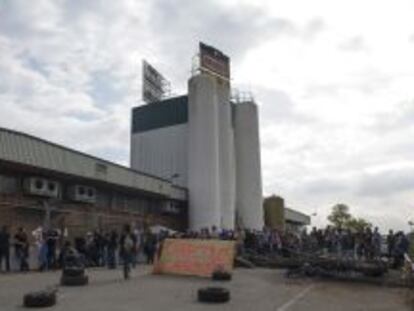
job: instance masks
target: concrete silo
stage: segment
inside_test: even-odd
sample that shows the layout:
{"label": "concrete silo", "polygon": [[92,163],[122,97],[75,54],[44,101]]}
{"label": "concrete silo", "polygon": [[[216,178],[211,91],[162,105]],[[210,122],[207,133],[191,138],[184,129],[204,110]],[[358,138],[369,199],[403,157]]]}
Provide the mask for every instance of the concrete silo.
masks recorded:
{"label": "concrete silo", "polygon": [[260,151],[259,130],[258,110],[257,105],[253,102],[243,102],[235,105],[234,110],[235,149],[236,159],[236,206],[239,225],[245,228],[252,229],[262,229],[264,221],[263,217],[262,196],[261,169]]}
{"label": "concrete silo", "polygon": [[188,177],[189,203],[189,218],[190,228],[194,230],[198,230],[205,227],[215,226],[220,227],[221,218],[220,203],[220,180],[219,167],[218,120],[217,85],[214,77],[207,74],[200,74],[190,78],[188,88],[189,92],[188,97]]}
{"label": "concrete silo", "polygon": [[221,227],[225,229],[234,229],[235,223],[235,169],[234,146],[234,134],[232,120],[232,114],[230,100],[230,82],[216,77],[217,85],[218,119],[219,125],[219,161],[220,183],[220,194],[221,216]]}

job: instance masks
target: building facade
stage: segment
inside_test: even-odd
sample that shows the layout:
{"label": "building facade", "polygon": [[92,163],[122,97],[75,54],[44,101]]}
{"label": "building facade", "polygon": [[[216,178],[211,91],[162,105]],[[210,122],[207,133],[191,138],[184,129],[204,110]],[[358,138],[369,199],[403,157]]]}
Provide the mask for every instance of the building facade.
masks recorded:
{"label": "building facade", "polygon": [[13,230],[20,226],[32,230],[40,226],[49,226],[64,230],[70,235],[79,235],[95,229],[104,229],[119,228],[127,222],[139,226],[163,225],[174,229],[181,230],[187,228],[187,190],[159,177],[143,173],[19,132],[0,128],[0,225],[7,225]]}
{"label": "building facade", "polygon": [[[223,229],[233,229],[237,227],[262,230],[264,222],[263,213],[259,129],[258,108],[254,101],[233,101],[230,96],[231,88],[229,73],[221,75],[208,70],[201,70],[189,78],[187,95],[154,102],[134,108],[132,112],[131,141],[131,167],[138,170],[170,180],[178,185],[188,189],[188,200],[189,225],[191,229],[197,230],[214,226]],[[223,64],[219,69],[229,69],[229,63],[220,63],[228,58],[214,48],[208,47],[209,64]],[[220,59],[212,59],[218,54]]]}

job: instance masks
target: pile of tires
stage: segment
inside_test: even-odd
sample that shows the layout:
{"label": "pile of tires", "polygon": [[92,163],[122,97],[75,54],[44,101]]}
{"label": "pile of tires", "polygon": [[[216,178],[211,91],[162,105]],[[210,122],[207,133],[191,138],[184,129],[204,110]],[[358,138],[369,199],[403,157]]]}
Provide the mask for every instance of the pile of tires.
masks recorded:
{"label": "pile of tires", "polygon": [[76,267],[71,267],[73,268],[65,268],[62,273],[61,281],[61,285],[64,286],[84,286],[88,284],[89,283],[89,279],[87,275],[85,273],[85,269]]}
{"label": "pile of tires", "polygon": [[225,303],[229,301],[230,299],[230,293],[228,289],[220,287],[209,287],[205,288],[202,288],[198,290],[198,300],[199,302],[208,303]]}
{"label": "pile of tires", "polygon": [[24,294],[23,303],[24,307],[31,308],[35,308],[50,307],[55,305],[57,301],[56,295],[56,291],[48,291],[44,291],[32,292],[25,295]]}

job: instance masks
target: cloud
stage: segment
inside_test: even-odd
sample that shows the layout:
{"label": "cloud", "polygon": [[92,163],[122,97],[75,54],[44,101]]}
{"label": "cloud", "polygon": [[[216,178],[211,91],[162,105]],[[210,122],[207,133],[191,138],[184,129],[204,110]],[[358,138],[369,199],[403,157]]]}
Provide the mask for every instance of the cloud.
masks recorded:
{"label": "cloud", "polygon": [[398,194],[401,192],[410,191],[408,192],[414,193],[414,167],[408,167],[404,168],[383,171],[381,172],[369,174],[364,174],[361,178],[358,187],[358,195],[366,196],[379,197],[379,196],[384,197]]}
{"label": "cloud", "polygon": [[339,45],[339,49],[349,52],[357,52],[367,50],[367,47],[364,38],[361,36],[355,36],[351,38],[350,38],[343,42]]}

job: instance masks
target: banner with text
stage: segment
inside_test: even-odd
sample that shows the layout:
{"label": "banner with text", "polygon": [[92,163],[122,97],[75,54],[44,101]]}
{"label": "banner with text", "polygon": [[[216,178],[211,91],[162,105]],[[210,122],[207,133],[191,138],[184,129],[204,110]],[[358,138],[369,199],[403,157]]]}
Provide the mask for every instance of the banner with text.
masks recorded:
{"label": "banner with text", "polygon": [[233,264],[235,253],[235,245],[233,241],[207,240],[185,239],[166,239],[163,243],[162,249],[160,251],[160,255],[157,261],[154,265],[154,273],[159,273],[189,275],[206,277],[210,277],[215,270],[219,268],[229,272],[233,269]]}

